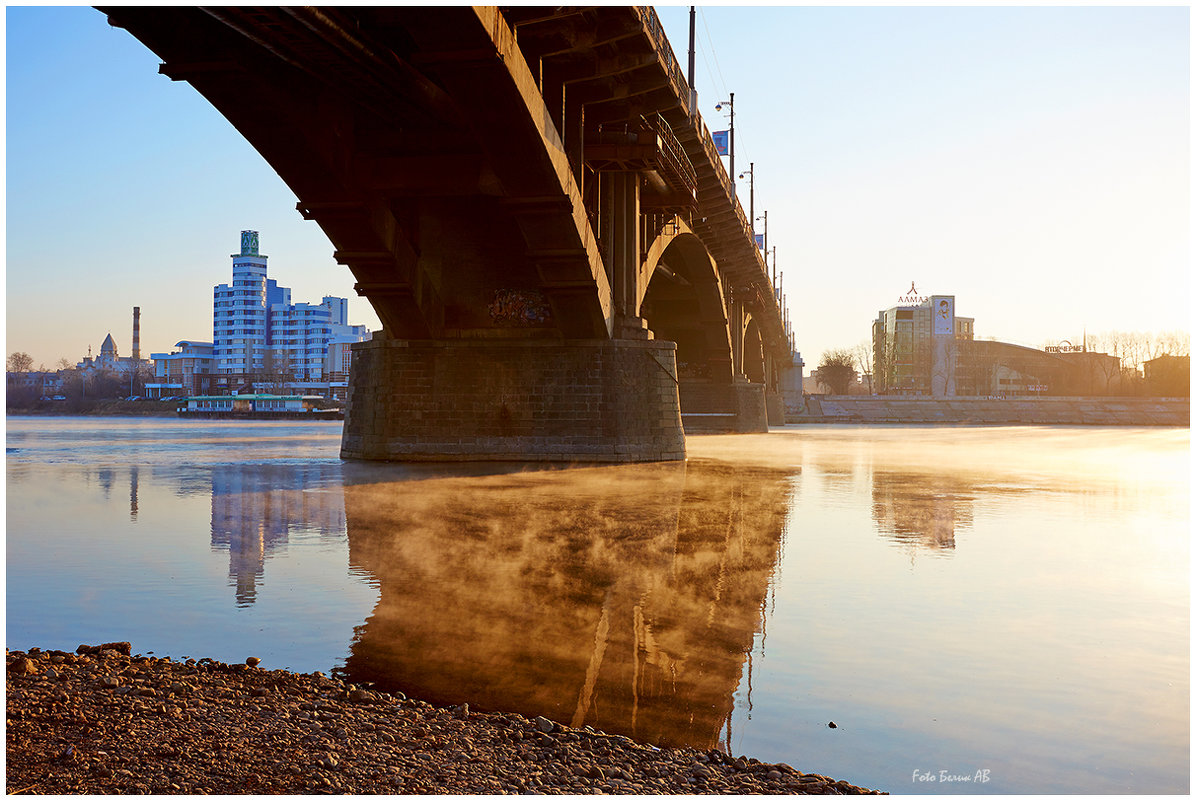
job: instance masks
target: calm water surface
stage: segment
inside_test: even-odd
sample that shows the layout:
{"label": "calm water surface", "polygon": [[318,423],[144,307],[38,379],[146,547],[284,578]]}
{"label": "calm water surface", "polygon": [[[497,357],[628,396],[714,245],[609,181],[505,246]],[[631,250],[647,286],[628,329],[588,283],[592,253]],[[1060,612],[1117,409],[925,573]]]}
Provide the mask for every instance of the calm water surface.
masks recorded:
{"label": "calm water surface", "polygon": [[531,465],[426,467],[340,462],[340,424],[19,417],[7,419],[7,646],[71,649],[84,642],[130,640],[136,652],[235,661],[258,655],[266,667],[331,671],[438,702],[517,711],[630,735],[655,744],[716,747],[898,793],[1180,793],[1189,783],[1189,431],[1170,429],[1030,428],[785,428],[766,435],[690,437],[688,463],[544,470]]}

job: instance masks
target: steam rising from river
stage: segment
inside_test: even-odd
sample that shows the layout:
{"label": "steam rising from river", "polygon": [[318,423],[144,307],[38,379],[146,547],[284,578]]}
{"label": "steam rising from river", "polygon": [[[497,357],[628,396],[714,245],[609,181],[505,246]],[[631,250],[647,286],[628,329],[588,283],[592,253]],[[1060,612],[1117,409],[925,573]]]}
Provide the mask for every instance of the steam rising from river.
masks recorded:
{"label": "steam rising from river", "polygon": [[[840,468],[983,477],[985,482],[1001,479],[1030,481],[1062,487],[1133,480],[1185,484],[1189,481],[1189,429],[1166,428],[1061,428],[1044,426],[991,428],[918,426],[862,427],[791,426],[765,434],[733,436],[689,436],[686,443],[690,458],[709,458],[727,462],[793,470],[812,463]],[[1078,442],[1076,432],[1085,434]]]}
{"label": "steam rising from river", "polygon": [[763,624],[763,605],[778,556],[790,488],[786,472],[758,468],[737,469],[709,462],[600,467],[352,484],[344,488],[351,564],[378,578],[381,601],[359,633],[346,669],[355,680],[373,681],[445,703],[471,702],[475,707],[516,710],[640,737],[656,743],[715,746],[723,741],[747,657]]}

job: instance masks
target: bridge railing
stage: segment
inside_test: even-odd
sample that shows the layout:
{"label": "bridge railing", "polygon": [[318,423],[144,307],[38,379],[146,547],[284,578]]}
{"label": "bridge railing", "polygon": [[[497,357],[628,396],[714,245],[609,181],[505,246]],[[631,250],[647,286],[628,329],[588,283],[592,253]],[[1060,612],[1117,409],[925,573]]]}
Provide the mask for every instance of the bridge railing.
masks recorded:
{"label": "bridge railing", "polygon": [[688,82],[684,76],[659,18],[654,9],[650,7],[635,7],[643,25],[650,34],[657,50],[662,56],[671,83],[687,115],[692,117],[694,110],[690,106],[691,91]]}
{"label": "bridge railing", "polygon": [[695,168],[667,121],[658,113],[644,119],[645,124],[653,130],[660,143],[662,158],[668,169],[676,175],[679,189],[683,190],[691,197],[695,196],[697,185],[697,177]]}

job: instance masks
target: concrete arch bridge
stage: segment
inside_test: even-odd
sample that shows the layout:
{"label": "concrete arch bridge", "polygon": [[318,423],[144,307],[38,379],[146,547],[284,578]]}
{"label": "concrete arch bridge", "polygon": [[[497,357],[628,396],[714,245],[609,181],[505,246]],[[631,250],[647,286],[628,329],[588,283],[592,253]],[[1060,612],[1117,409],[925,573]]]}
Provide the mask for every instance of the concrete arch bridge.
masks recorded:
{"label": "concrete arch bridge", "polygon": [[684,458],[684,427],[717,425],[729,430],[762,431],[782,416],[778,388],[793,363],[785,322],[749,225],[655,12],[647,7],[497,7],[157,8],[101,7],[112,25],[124,28],[162,58],[161,73],[188,82],[236,127],[295,192],[300,213],[320,225],[384,325],[384,333],[356,349],[341,455],[369,459],[537,459],[571,461],[646,461]]}

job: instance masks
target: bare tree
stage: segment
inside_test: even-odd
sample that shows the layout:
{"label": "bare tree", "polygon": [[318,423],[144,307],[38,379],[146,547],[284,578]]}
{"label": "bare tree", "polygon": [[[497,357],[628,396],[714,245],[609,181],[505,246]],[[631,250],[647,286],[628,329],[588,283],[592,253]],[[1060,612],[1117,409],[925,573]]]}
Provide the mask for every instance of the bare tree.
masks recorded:
{"label": "bare tree", "polygon": [[65,357],[58,359],[55,363],[56,369],[61,370],[65,370],[70,369],[76,365]]}
{"label": "bare tree", "polygon": [[1157,337],[1159,344],[1157,355],[1190,356],[1190,336],[1187,331],[1162,331]]}
{"label": "bare tree", "polygon": [[873,394],[873,362],[874,356],[873,347],[873,343],[869,341],[865,341],[856,345],[852,350],[852,354],[856,366],[862,374],[867,383],[868,393]]}
{"label": "bare tree", "polygon": [[1165,331],[1155,333],[1113,330],[1087,336],[1087,343],[1091,349],[1101,351],[1117,357],[1121,360],[1123,369],[1134,371],[1140,371],[1144,362],[1165,355],[1181,356],[1190,354],[1190,338],[1188,333],[1183,331]]}
{"label": "bare tree", "polygon": [[294,372],[290,358],[290,354],[287,350],[270,348],[265,351],[261,379],[262,383],[270,388],[270,390],[277,393],[284,392],[287,384],[295,380]]}
{"label": "bare tree", "polygon": [[22,352],[14,352],[7,357],[7,372],[25,373],[30,372],[33,366],[33,359],[28,353]]}
{"label": "bare tree", "polygon": [[1103,381],[1103,387],[1105,395],[1113,394],[1112,391],[1115,379],[1120,379],[1122,372],[1121,363],[1119,360],[1099,358],[1093,361],[1091,368],[1096,377]]}
{"label": "bare tree", "polygon": [[880,341],[880,351],[874,366],[874,377],[876,389],[883,394],[889,393],[898,388],[900,352],[896,337]]}

